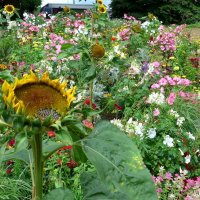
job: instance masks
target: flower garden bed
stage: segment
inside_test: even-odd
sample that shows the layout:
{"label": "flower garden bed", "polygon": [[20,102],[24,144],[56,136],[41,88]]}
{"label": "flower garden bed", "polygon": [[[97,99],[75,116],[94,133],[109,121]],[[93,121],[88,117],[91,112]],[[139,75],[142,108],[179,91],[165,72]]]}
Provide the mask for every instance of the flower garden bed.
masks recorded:
{"label": "flower garden bed", "polygon": [[25,13],[24,18],[15,26],[10,26],[8,32],[4,33],[0,39],[0,79],[1,83],[0,140],[1,149],[0,158],[0,178],[2,185],[0,189],[0,199],[30,199],[32,194],[34,200],[40,199],[43,194],[45,199],[54,199],[59,195],[61,199],[77,200],[88,199],[134,199],[165,199],[196,200],[200,198],[200,154],[199,150],[200,140],[200,65],[199,40],[190,40],[189,35],[183,31],[187,25],[165,27],[156,17],[151,14],[139,20],[125,14],[123,19],[110,19],[102,2],[98,1],[92,10],[81,13],[76,13],[67,8],[55,15],[46,18],[46,14],[40,12],[36,15]]}

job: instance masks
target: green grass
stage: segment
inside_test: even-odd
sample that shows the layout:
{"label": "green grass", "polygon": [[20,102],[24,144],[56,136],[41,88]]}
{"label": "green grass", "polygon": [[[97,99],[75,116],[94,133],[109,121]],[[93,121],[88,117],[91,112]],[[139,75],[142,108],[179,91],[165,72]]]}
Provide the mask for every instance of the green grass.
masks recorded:
{"label": "green grass", "polygon": [[187,25],[188,28],[200,28],[200,22],[196,22],[198,23],[192,24]]}

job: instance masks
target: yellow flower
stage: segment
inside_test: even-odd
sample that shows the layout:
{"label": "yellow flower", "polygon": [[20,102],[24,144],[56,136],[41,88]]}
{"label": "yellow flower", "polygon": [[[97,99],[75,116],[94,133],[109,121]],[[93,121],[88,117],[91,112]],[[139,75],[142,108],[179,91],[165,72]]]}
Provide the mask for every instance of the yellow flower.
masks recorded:
{"label": "yellow flower", "polygon": [[18,113],[23,113],[31,117],[37,117],[43,120],[49,116],[56,120],[62,115],[66,113],[70,106],[71,102],[75,99],[74,95],[75,93],[76,87],[66,90],[66,82],[60,84],[59,79],[51,80],[47,72],[43,74],[41,78],[38,78],[31,70],[30,74],[27,74],[20,80],[16,78],[15,79],[14,83],[9,84],[7,81],[4,81],[2,88],[3,99],[6,105],[11,107]]}
{"label": "yellow flower", "polygon": [[134,24],[132,27],[133,31],[137,33],[140,33],[141,31],[141,26],[138,24]]}
{"label": "yellow flower", "polygon": [[180,68],[177,66],[176,65],[173,69],[174,71],[178,71]]}
{"label": "yellow flower", "polygon": [[155,17],[152,13],[148,13],[148,15],[149,19],[153,20]]}
{"label": "yellow flower", "polygon": [[70,8],[68,6],[64,6],[64,8],[63,9],[65,13],[70,13]]}
{"label": "yellow flower", "polygon": [[9,14],[13,14],[15,10],[15,7],[12,5],[5,5],[4,7],[4,11]]}
{"label": "yellow flower", "polygon": [[92,55],[94,58],[102,58],[105,54],[105,50],[103,46],[97,43],[97,44],[92,45],[91,49]]}
{"label": "yellow flower", "polygon": [[108,8],[104,5],[99,5],[98,7],[98,11],[101,13],[106,13],[107,9]]}
{"label": "yellow flower", "polygon": [[97,3],[101,5],[103,4],[103,0],[97,0]]}
{"label": "yellow flower", "polygon": [[0,64],[0,70],[4,70],[8,68],[5,64]]}

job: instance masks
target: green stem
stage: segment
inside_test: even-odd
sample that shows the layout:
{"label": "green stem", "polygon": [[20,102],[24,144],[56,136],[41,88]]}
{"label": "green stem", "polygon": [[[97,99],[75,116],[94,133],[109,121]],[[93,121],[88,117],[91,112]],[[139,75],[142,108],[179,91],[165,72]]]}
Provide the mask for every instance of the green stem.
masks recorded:
{"label": "green stem", "polygon": [[44,164],[42,154],[42,134],[40,133],[33,135],[32,147],[33,155],[33,188],[32,199],[35,200],[42,200],[43,182],[43,166]]}

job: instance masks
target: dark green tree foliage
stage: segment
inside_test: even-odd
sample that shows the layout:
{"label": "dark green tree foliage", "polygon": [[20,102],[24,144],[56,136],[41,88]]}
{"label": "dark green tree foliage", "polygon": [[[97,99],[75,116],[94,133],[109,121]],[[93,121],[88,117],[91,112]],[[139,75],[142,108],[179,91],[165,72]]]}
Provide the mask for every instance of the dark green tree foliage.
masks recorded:
{"label": "dark green tree foliage", "polygon": [[0,0],[0,8],[4,7],[4,6],[9,4],[14,6],[19,9],[20,9],[19,12],[20,16],[22,16],[24,11],[30,12],[32,13],[37,7],[41,5],[41,0],[2,0],[4,1]]}
{"label": "dark green tree foliage", "polygon": [[148,12],[154,13],[158,18],[164,22],[164,24],[169,24],[174,23],[178,24],[185,23],[193,23],[199,21],[200,17],[200,1],[198,0],[112,0],[111,5],[112,13],[112,17],[123,17],[124,13],[134,16],[137,18],[144,16],[146,16]]}

